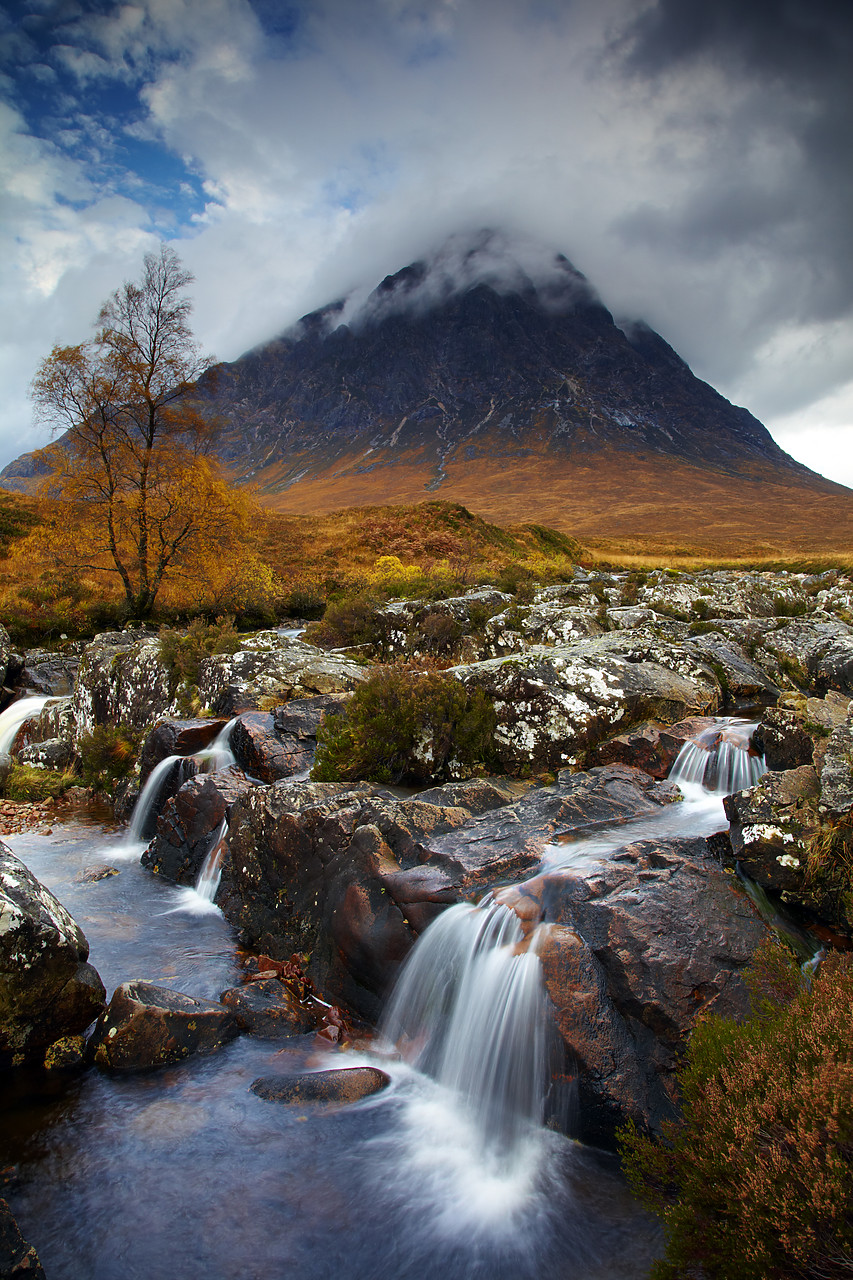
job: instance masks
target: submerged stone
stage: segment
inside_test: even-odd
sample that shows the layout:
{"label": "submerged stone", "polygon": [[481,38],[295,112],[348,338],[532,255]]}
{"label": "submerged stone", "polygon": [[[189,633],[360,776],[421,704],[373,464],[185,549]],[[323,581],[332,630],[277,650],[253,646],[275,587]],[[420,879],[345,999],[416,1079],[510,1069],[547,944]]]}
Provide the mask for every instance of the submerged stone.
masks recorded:
{"label": "submerged stone", "polygon": [[343,1104],[352,1103],[382,1090],[390,1084],[390,1077],[377,1067],[360,1067],[257,1078],[251,1085],[251,1091],[265,1100],[293,1104]]}
{"label": "submerged stone", "polygon": [[136,1071],[182,1061],[192,1053],[211,1053],[240,1033],[237,1021],[232,1012],[216,1002],[196,998],[142,981],[135,981],[119,985],[95,1029],[91,1044],[97,1066],[118,1071]]}

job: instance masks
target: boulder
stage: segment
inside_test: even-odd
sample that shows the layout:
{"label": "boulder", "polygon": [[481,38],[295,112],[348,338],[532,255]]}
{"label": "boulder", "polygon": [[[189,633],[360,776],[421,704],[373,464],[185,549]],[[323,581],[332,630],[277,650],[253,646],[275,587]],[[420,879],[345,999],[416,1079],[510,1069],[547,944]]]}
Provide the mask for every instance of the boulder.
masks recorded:
{"label": "boulder", "polygon": [[818,776],[811,765],[804,765],[791,770],[767,772],[752,789],[725,798],[725,809],[730,825],[729,835],[734,858],[747,876],[761,887],[792,901],[802,900],[807,857],[806,838],[813,822],[814,806],[820,791]]}
{"label": "boulder", "polygon": [[82,652],[85,646],[80,642],[74,642],[67,645],[60,651],[41,649],[28,650],[23,657],[23,662],[16,679],[18,686],[46,696],[66,696],[72,693],[80,664]]}
{"label": "boulder", "polygon": [[182,1061],[193,1053],[209,1053],[216,1050],[239,1033],[239,1026],[232,1012],[219,1003],[196,998],[142,981],[132,981],[119,986],[97,1024],[90,1045],[97,1066],[117,1071],[137,1071]]}
{"label": "boulder", "polygon": [[366,669],[338,654],[325,652],[297,639],[268,630],[246,638],[237,653],[213,655],[200,663],[199,696],[217,715],[233,716],[241,711],[257,708],[261,702],[275,701],[282,703],[292,700],[351,691],[367,677]]}
{"label": "boulder", "polygon": [[62,1037],[84,1031],[104,1007],[105,991],[97,972],[87,962],[89,948],[85,936],[63,906],[4,845],[0,844],[0,1067],[43,1061],[47,1048]]}
{"label": "boulder", "polygon": [[823,696],[831,689],[853,698],[853,629],[844,622],[827,614],[815,614],[808,618],[797,618],[778,623],[776,627],[761,634],[755,652],[755,659],[777,684],[806,689]]}
{"label": "boulder", "polygon": [[390,1077],[383,1071],[374,1067],[363,1066],[354,1068],[335,1069],[258,1078],[251,1084],[251,1091],[265,1100],[298,1105],[312,1104],[341,1105],[355,1102],[380,1091],[390,1085]]}
{"label": "boulder", "polygon": [[245,712],[238,717],[231,732],[231,746],[238,763],[249,775],[268,783],[300,773],[308,773],[313,763],[317,744],[316,733],[326,715],[338,713],[346,702],[345,695],[336,695],[294,700],[276,709],[275,714],[260,712]]}
{"label": "boulder", "polygon": [[804,726],[802,716],[791,706],[778,706],[767,709],[753,735],[754,747],[764,756],[768,769],[777,772],[795,769],[814,763],[815,739]]}
{"label": "boulder", "polygon": [[471,656],[485,656],[483,630],[490,616],[498,613],[511,603],[512,597],[491,587],[481,587],[460,596],[436,601],[410,600],[391,601],[377,610],[378,649],[386,659],[457,655],[463,645]]}
{"label": "boulder", "polygon": [[819,810],[832,818],[853,817],[853,718],[833,729],[827,741],[820,766],[820,793]]}
{"label": "boulder", "polygon": [[224,820],[228,821],[235,801],[255,785],[241,770],[232,767],[213,773],[197,774],[184,783],[165,803],[158,818],[155,837],[142,856],[142,862],[150,871],[179,883],[194,884]]}
{"label": "boulder", "polygon": [[5,1199],[0,1199],[0,1280],[45,1280],[45,1274],[35,1249],[24,1240],[9,1206]]}
{"label": "boulder", "polygon": [[145,729],[157,719],[179,711],[172,678],[161,657],[159,638],[143,630],[100,634],[87,646],[82,656],[73,697],[73,708],[78,735],[90,731],[97,725],[126,725],[137,730]]}
{"label": "boulder", "polygon": [[709,858],[704,839],[690,838],[643,842],[624,847],[583,875],[545,875],[538,887],[547,924],[539,947],[546,987],[553,1003],[558,1030],[578,1069],[580,1139],[598,1145],[613,1146],[615,1129],[627,1119],[658,1133],[662,1122],[676,1115],[678,1102],[675,1072],[697,1016],[711,1012],[738,1019],[748,1012],[748,996],[740,973],[769,932],[734,879]]}
{"label": "boulder", "polygon": [[229,722],[225,719],[199,718],[195,719],[171,719],[159,722],[147,736],[140,755],[140,783],[144,784],[153,768],[163,760],[172,755],[188,756],[204,750],[216,739]]}
{"label": "boulder", "polygon": [[231,988],[222,993],[220,1000],[234,1015],[241,1031],[269,1039],[284,1038],[306,1033],[315,1028],[318,1022],[318,1014],[296,999],[277,977],[253,981],[238,987]]}
{"label": "boulder", "polygon": [[62,770],[70,766],[74,757],[74,751],[72,743],[66,739],[53,738],[42,741],[35,742],[21,750],[18,754],[19,763],[37,768],[44,769]]}
{"label": "boulder", "polygon": [[634,648],[627,648],[620,632],[619,642],[608,636],[571,646],[533,647],[521,654],[455,668],[453,672],[465,685],[481,687],[493,699],[497,716],[495,750],[501,765],[509,774],[579,763],[582,755],[616,730],[652,719],[670,723],[716,711],[720,701],[720,688],[712,672],[694,659],[658,642],[642,641]]}
{"label": "boulder", "polygon": [[494,884],[527,874],[539,864],[547,844],[561,834],[654,812],[677,796],[677,789],[622,765],[580,774],[562,773],[554,786],[529,790],[513,802],[474,816],[464,807],[421,800],[398,800],[376,787],[280,783],[248,793],[235,804],[229,838],[230,855],[225,864],[217,902],[245,944],[282,959],[296,952],[311,954],[309,976],[328,997],[370,1019],[376,1018],[395,974],[419,933],[449,904],[481,895]]}
{"label": "boulder", "polygon": [[715,720],[710,717],[694,717],[666,728],[653,723],[642,724],[627,733],[621,734],[602,742],[595,750],[594,757],[597,764],[623,763],[642,770],[658,780],[666,778],[684,744],[695,739],[698,734],[714,726]]}

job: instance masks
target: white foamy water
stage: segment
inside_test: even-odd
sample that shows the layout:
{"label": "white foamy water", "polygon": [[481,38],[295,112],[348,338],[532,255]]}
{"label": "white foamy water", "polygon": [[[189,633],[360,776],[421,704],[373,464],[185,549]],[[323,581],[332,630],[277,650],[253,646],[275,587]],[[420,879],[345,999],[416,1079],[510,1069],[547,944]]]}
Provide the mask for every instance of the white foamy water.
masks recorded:
{"label": "white foamy water", "polygon": [[13,703],[0,714],[0,754],[8,754],[20,728],[27,720],[37,717],[45,705],[50,699],[46,696],[31,696],[22,698]]}

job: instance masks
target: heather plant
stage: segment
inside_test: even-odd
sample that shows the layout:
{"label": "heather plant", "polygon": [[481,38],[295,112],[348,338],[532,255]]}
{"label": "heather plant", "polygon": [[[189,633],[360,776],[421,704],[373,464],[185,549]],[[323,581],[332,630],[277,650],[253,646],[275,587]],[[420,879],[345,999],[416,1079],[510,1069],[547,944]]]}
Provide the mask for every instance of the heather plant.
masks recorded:
{"label": "heather plant", "polygon": [[240,647],[239,635],[235,629],[233,615],[216,618],[215,623],[207,623],[201,618],[193,619],[185,633],[164,627],[159,631],[159,643],[160,657],[169,673],[171,685],[174,691],[182,683],[189,687],[197,685],[199,677],[200,664],[208,656],[225,653],[235,653]]}
{"label": "heather plant", "polygon": [[35,803],[59,796],[79,780],[71,768],[61,771],[14,763],[11,768],[3,784],[3,793],[6,798],[14,801]]}
{"label": "heather plant", "polygon": [[813,978],[804,975],[778,941],[762,944],[748,974],[753,1014],[742,1023],[709,1015],[694,1030],[680,1077],[683,1118],[664,1124],[662,1141],[653,1141],[629,1125],[621,1134],[624,1167],[631,1186],[648,1207],[662,1219],[666,1236],[666,1255],[653,1267],[652,1280],[838,1280],[853,1274],[853,1037],[850,1030],[853,1005],[853,956],[833,954],[821,964]]}
{"label": "heather plant", "polygon": [[488,764],[492,758],[496,717],[492,701],[480,690],[468,690],[460,681],[441,672],[391,666],[378,668],[360,685],[340,716],[326,718],[318,732],[318,749],[312,777],[320,781],[356,781],[393,782],[437,779],[468,774],[478,765]]}
{"label": "heather plant", "polygon": [[141,745],[141,734],[126,725],[94,725],[91,731],[80,735],[78,746],[82,779],[87,785],[99,790],[110,790],[120,781],[128,777],[135,765]]}

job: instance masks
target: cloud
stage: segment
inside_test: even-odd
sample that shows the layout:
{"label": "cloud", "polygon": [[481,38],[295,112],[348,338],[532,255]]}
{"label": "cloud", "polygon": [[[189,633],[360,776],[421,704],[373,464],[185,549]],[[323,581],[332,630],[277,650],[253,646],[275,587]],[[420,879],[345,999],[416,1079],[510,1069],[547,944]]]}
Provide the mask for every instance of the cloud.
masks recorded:
{"label": "cloud", "polygon": [[[287,6],[264,0],[139,0],[105,9],[87,3],[29,31],[28,59],[52,70],[75,104],[64,127],[97,139],[98,126],[111,134],[118,155],[124,136],[178,157],[190,192],[177,248],[196,275],[196,327],[204,346],[227,359],[282,330],[302,313],[360,287],[362,297],[387,274],[436,250],[451,234],[494,225],[527,244],[565,252],[620,317],[644,317],[709,381],[764,419],[780,420],[788,438],[844,383],[853,331],[853,186],[849,7],[824,0],[715,0],[714,5],[684,5],[681,0],[489,0],[361,0],[319,0]],[[26,341],[10,325],[11,368],[31,371],[54,337],[73,342],[84,337],[100,300],[130,274],[155,238],[158,196],[128,183],[112,205],[82,151],[62,150],[57,129],[35,137],[19,114],[11,135],[28,176],[17,194],[7,244],[27,308]],[[132,111],[93,98],[110,78],[134,99]],[[821,420],[837,441],[848,425],[840,411]],[[25,377],[19,373],[14,411],[19,416]]]}

